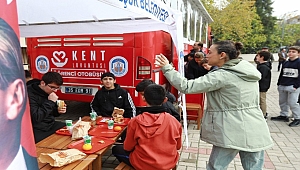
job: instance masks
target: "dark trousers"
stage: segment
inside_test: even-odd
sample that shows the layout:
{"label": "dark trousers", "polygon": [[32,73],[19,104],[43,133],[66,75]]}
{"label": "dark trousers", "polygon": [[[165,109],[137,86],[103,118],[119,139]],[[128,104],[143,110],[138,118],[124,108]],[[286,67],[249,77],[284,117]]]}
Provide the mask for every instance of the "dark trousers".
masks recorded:
{"label": "dark trousers", "polygon": [[278,71],[280,71],[280,69],[281,65],[286,61],[279,61],[278,64]]}
{"label": "dark trousers", "polygon": [[130,152],[124,150],[123,145],[115,145],[112,149],[112,154],[117,158],[119,162],[123,162],[128,165],[131,166],[132,166],[129,160],[129,156]]}
{"label": "dark trousers", "polygon": [[33,128],[35,143],[37,143],[51,135],[55,133],[56,131],[57,130],[65,126],[66,126],[66,124],[62,122],[55,121],[55,122],[49,131],[43,131],[36,129]]}

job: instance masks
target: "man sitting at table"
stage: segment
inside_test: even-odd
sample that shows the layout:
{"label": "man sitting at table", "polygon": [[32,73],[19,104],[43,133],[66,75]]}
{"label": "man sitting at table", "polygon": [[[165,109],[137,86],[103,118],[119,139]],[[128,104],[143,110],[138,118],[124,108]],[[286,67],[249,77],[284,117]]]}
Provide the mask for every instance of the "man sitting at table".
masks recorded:
{"label": "man sitting at table", "polygon": [[65,123],[61,122],[55,121],[55,117],[60,115],[66,113],[66,107],[58,108],[57,102],[58,98],[56,94],[57,91],[63,83],[62,77],[59,73],[53,72],[49,72],[44,74],[40,83],[34,83],[28,86],[28,93],[30,106],[30,110],[35,141],[37,143],[52,134],[57,130],[65,126]]}
{"label": "man sitting at table", "polygon": [[165,108],[161,104],[167,100],[165,89],[159,85],[154,84],[146,87],[144,95],[147,105],[147,109],[144,109],[143,113],[130,120],[127,129],[127,136],[124,142],[124,145],[117,145],[112,148],[112,152],[120,162],[123,162],[133,167],[137,170],[151,169],[162,170],[171,169],[175,167],[179,157],[178,151],[182,145],[181,141],[182,127],[180,123],[172,116],[165,112]]}
{"label": "man sitting at table", "polygon": [[134,104],[130,95],[126,90],[122,88],[117,84],[116,83],[115,75],[109,72],[105,73],[101,75],[102,89],[98,90],[94,97],[94,98],[91,103],[91,110],[96,112],[99,116],[108,117],[112,117],[112,112],[113,114],[114,107],[117,107],[125,110],[123,115],[125,118],[129,118],[134,117],[136,113],[135,114],[136,110]]}

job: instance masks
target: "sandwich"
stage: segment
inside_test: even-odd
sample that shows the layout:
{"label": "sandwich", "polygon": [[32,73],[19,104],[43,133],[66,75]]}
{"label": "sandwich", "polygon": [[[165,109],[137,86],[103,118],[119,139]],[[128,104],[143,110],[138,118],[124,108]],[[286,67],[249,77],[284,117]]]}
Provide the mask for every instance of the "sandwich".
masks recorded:
{"label": "sandwich", "polygon": [[61,108],[65,107],[65,102],[62,100],[57,100],[58,109],[63,109]]}

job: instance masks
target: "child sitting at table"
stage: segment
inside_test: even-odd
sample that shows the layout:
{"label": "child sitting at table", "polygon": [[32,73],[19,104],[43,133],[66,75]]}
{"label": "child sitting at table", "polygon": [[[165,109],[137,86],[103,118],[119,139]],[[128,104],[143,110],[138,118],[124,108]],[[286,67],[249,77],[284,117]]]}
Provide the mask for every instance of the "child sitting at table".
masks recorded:
{"label": "child sitting at table", "polygon": [[181,140],[182,128],[181,124],[171,115],[167,113],[162,105],[167,99],[165,89],[159,85],[154,84],[147,87],[144,92],[144,97],[147,104],[147,109],[144,109],[143,113],[137,116],[130,121],[127,128],[127,136],[124,142],[124,145],[117,145],[112,148],[112,152],[120,162],[123,162],[133,167],[137,170],[148,169],[165,170],[174,168],[179,158],[179,154],[177,150],[181,148],[182,144]]}

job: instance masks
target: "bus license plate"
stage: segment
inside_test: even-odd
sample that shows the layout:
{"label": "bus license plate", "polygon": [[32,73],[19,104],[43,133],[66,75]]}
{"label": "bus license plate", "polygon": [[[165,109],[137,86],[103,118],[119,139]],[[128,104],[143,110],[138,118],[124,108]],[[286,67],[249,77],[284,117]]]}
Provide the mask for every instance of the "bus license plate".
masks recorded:
{"label": "bus license plate", "polygon": [[88,88],[76,87],[65,87],[65,93],[80,94],[87,94],[91,95],[92,93],[92,88]]}

